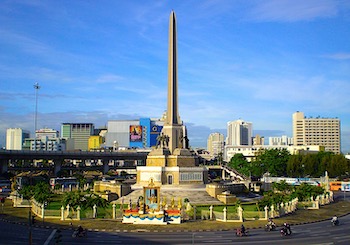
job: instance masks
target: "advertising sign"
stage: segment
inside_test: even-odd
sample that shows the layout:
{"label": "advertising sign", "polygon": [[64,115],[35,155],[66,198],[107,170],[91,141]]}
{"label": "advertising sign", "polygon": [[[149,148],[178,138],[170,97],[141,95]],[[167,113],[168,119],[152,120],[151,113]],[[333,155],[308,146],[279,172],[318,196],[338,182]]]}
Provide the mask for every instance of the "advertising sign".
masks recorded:
{"label": "advertising sign", "polygon": [[341,190],[345,192],[346,190],[346,192],[350,191],[350,182],[342,182],[341,185]]}
{"label": "advertising sign", "polygon": [[130,142],[142,142],[142,126],[138,125],[130,125]]}

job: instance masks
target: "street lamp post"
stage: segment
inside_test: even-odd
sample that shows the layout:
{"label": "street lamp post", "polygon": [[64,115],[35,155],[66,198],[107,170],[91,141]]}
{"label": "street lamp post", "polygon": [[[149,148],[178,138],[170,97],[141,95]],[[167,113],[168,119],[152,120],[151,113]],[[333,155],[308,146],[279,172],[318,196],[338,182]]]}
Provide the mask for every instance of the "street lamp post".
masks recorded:
{"label": "street lamp post", "polygon": [[31,210],[31,206],[30,206],[28,215],[29,227],[29,245],[32,245],[32,227],[33,219]]}
{"label": "street lamp post", "polygon": [[34,129],[34,149],[36,152],[36,138],[37,122],[37,115],[38,99],[38,91],[40,88],[39,84],[37,82],[34,84],[35,94],[35,111],[34,126],[35,126]]}

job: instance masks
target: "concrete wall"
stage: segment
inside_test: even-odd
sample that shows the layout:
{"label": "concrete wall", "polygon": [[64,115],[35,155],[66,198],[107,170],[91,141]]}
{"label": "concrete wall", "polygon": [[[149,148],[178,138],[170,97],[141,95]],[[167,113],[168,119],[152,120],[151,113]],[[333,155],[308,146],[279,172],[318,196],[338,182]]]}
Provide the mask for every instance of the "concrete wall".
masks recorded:
{"label": "concrete wall", "polygon": [[124,196],[130,193],[131,192],[131,188],[130,185],[124,185],[120,183],[118,183],[114,181],[107,181],[109,182],[101,181],[96,181],[94,184],[94,192],[109,192],[115,194],[117,194],[119,198],[120,197]]}
{"label": "concrete wall", "polygon": [[236,184],[225,185],[211,184],[207,184],[206,186],[206,190],[209,195],[215,198],[217,198],[217,195],[221,194],[226,191],[230,191],[230,193],[240,193],[244,192],[245,189],[246,191],[246,186],[243,184],[240,183]]}

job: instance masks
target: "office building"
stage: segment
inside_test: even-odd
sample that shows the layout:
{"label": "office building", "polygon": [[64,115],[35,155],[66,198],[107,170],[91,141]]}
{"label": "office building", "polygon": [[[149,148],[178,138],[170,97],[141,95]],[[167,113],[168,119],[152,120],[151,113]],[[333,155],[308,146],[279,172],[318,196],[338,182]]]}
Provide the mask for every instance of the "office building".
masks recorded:
{"label": "office building", "polygon": [[289,137],[288,137],[285,135],[284,135],[280,137],[269,137],[269,145],[272,146],[277,145],[275,146],[286,145],[293,145],[293,138]]}
{"label": "office building", "polygon": [[23,130],[20,128],[8,128],[6,132],[6,149],[9,150],[22,150],[25,138],[29,138],[30,133],[28,132],[30,131]]}
{"label": "office building", "polygon": [[265,143],[265,139],[264,137],[257,134],[256,136],[252,138],[252,144],[255,145],[264,145]]}
{"label": "office building", "polygon": [[88,142],[88,147],[89,151],[100,150],[103,142],[103,137],[99,135],[92,135],[94,136],[90,136]]}
{"label": "office building", "polygon": [[57,130],[46,128],[37,130],[36,131],[35,135],[37,139],[58,138],[59,136],[59,132]]}
{"label": "office building", "polygon": [[47,151],[63,151],[66,149],[65,140],[59,138],[59,133],[57,130],[46,128],[37,130],[36,129],[35,138],[26,138],[24,141],[24,147],[23,149],[27,150],[40,151],[38,150]]}
{"label": "office building", "polygon": [[211,133],[208,138],[207,143],[207,149],[212,157],[216,157],[217,156],[221,153],[221,155],[224,151],[224,135],[220,133],[216,132],[217,133]]}
{"label": "office building", "polygon": [[293,142],[294,146],[311,145],[317,145],[325,147],[325,151],[330,151],[339,154],[341,149],[340,124],[340,119],[336,118],[330,118],[314,117],[306,118],[303,112],[296,111],[293,115]]}
{"label": "office building", "polygon": [[108,148],[118,149],[119,148],[149,148],[157,145],[157,138],[162,130],[164,122],[158,119],[146,118],[141,118],[138,120],[111,120],[107,122],[107,132],[105,136],[105,147]]}
{"label": "office building", "polygon": [[234,155],[237,154],[241,154],[246,158],[248,162],[252,161],[260,151],[275,149],[283,150],[284,149],[289,151],[291,155],[301,154],[316,153],[324,150],[324,147],[316,145],[306,146],[281,145],[257,145],[255,146],[225,146],[225,150],[224,159],[225,161],[229,162]]}
{"label": "office building", "polygon": [[226,145],[235,146],[239,146],[243,145],[248,146],[252,145],[252,123],[250,122],[246,122],[242,120],[238,120],[234,121],[231,121],[227,123],[227,134]]}
{"label": "office building", "polygon": [[82,150],[87,151],[88,149],[88,145],[89,137],[93,135],[94,131],[94,125],[91,123],[62,123],[61,128],[61,138],[65,139],[67,140],[66,149],[69,150]]}

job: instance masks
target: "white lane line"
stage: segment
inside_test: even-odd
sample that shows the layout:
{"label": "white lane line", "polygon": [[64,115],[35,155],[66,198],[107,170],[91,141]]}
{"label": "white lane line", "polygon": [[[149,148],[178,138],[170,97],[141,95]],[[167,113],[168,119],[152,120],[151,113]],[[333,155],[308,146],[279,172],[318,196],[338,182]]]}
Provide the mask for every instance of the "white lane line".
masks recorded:
{"label": "white lane line", "polygon": [[57,230],[58,229],[54,229],[50,235],[45,242],[44,245],[48,245],[55,234]]}

